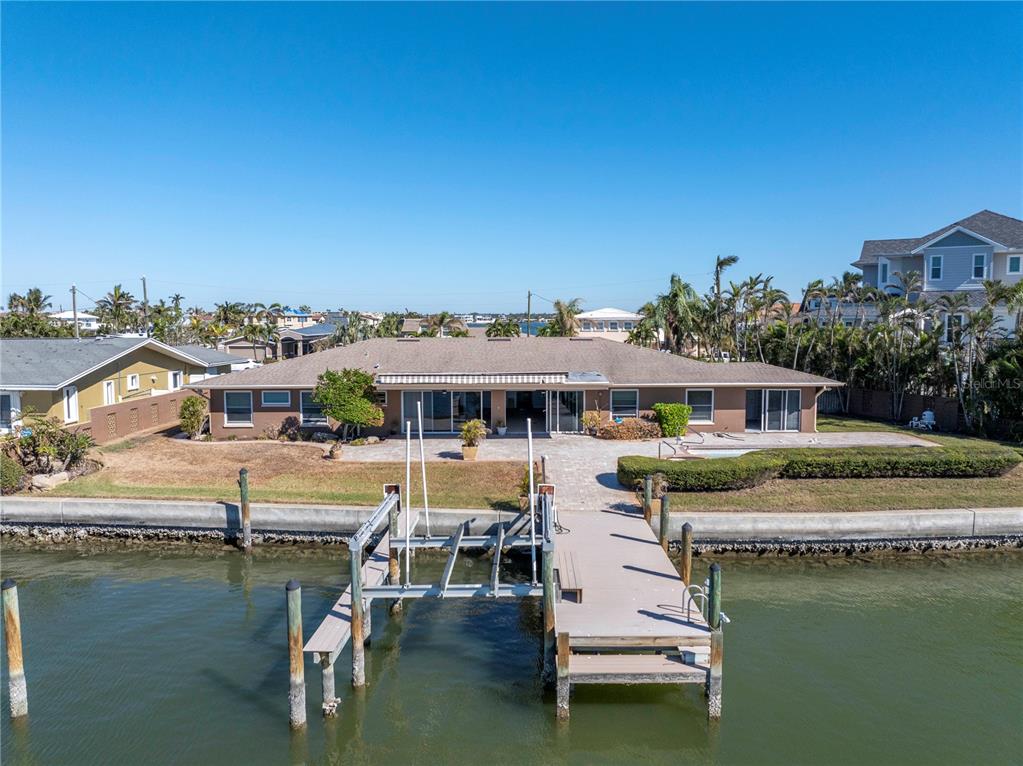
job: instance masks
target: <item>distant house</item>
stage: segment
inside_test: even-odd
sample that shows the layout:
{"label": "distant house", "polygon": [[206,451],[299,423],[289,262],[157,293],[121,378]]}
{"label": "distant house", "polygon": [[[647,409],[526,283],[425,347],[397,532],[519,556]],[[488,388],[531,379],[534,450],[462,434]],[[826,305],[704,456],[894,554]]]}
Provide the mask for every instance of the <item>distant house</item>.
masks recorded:
{"label": "distant house", "polygon": [[193,347],[175,348],[151,338],[94,337],[77,340],[72,338],[22,338],[0,339],[0,429],[8,431],[28,407],[41,414],[55,416],[67,425],[88,423],[92,408],[181,389],[188,383],[230,372],[233,359],[215,351]]}
{"label": "distant house", "polygon": [[277,341],[254,343],[240,335],[222,341],[218,346],[220,350],[230,355],[252,359],[256,362],[274,361],[296,357],[315,351],[314,343],[334,335],[337,327],[334,323],[326,322],[293,329],[279,329]]}
{"label": "distant house", "polygon": [[302,311],[299,309],[287,308],[276,315],[276,321],[279,328],[296,329],[306,327],[315,323],[312,313]]}
{"label": "distant house", "polygon": [[637,324],[643,317],[639,314],[616,308],[607,307],[578,314],[576,318],[579,323],[579,333],[584,336],[602,337],[611,340],[624,342]]}
{"label": "distant house", "polygon": [[[890,295],[902,294],[900,275],[917,271],[922,281],[921,291],[908,296],[911,302],[922,300],[932,303],[943,296],[961,294],[967,296],[970,308],[979,308],[985,301],[983,281],[996,280],[1009,285],[1018,283],[1023,275],[1023,220],[984,210],[919,237],[864,241],[860,256],[852,265],[862,270],[862,284]],[[853,324],[857,313],[869,322],[877,319],[876,304],[853,307],[839,304],[836,298],[830,298],[830,308],[839,310],[845,324]],[[1010,334],[1015,331],[1015,320],[1004,305],[995,307],[995,314],[1001,328]],[[819,310],[821,298],[813,298],[806,303],[806,311],[810,313]],[[945,317],[946,326],[956,319]]]}
{"label": "distant house", "polygon": [[490,426],[505,425],[511,433],[525,433],[527,418],[536,432],[580,432],[584,411],[599,412],[604,419],[649,415],[656,402],[679,402],[691,405],[690,430],[743,432],[778,431],[812,432],[816,430],[816,401],[821,392],[840,383],[822,377],[760,363],[710,363],[599,338],[581,336],[573,338],[466,338],[458,341],[439,338],[384,338],[372,339],[254,369],[220,376],[193,386],[210,392],[211,432],[216,439],[257,434],[291,424],[312,430],[331,426],[312,397],[319,375],[328,369],[359,368],[373,375],[386,422],[376,433],[398,433],[423,407],[426,432],[453,433],[468,419],[481,418]]}
{"label": "distant house", "polygon": [[[95,332],[99,329],[100,321],[98,317],[89,313],[77,312],[77,322],[80,330]],[[75,321],[75,312],[71,311],[61,311],[48,314],[50,320],[56,323],[61,324],[73,325]]]}
{"label": "distant house", "polygon": [[[400,337],[414,337],[429,331],[432,320],[428,317],[413,317],[403,319],[399,334]],[[463,320],[457,317],[455,319],[459,324],[461,329],[465,331],[469,337],[483,337],[486,333],[486,327],[472,327],[466,326]],[[450,337],[450,330],[446,327],[440,329],[436,337]]]}

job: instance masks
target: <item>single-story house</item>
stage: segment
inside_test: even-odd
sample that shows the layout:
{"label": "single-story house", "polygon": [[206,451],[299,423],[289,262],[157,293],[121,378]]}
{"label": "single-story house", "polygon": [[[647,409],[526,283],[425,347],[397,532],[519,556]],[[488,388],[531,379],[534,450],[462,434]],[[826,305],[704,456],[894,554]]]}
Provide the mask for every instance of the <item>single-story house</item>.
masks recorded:
{"label": "single-story house", "polygon": [[337,325],[331,322],[326,322],[293,329],[279,329],[276,341],[258,341],[254,343],[240,335],[222,341],[218,346],[222,351],[233,356],[250,358],[258,362],[291,358],[314,352],[316,342],[332,336],[336,331]]}
{"label": "single-story house", "polygon": [[760,363],[710,363],[594,337],[554,338],[533,337],[501,338],[471,337],[455,341],[439,338],[377,338],[210,380],[192,386],[210,391],[211,429],[214,437],[253,436],[290,424],[305,428],[325,428],[331,426],[311,397],[319,375],[328,369],[359,368],[373,375],[385,417],[384,426],[368,433],[401,433],[405,421],[416,418],[417,404],[423,404],[425,431],[437,433],[455,433],[467,419],[481,418],[491,427],[505,424],[510,433],[524,433],[527,417],[536,432],[581,432],[583,412],[598,411],[606,419],[648,415],[657,402],[686,402],[694,408],[689,427],[696,431],[816,431],[816,399],[825,388],[843,385],[826,378]]}
{"label": "single-story house", "polygon": [[67,425],[89,423],[92,408],[181,389],[187,383],[200,381],[212,376],[230,372],[232,363],[237,360],[225,354],[201,347],[174,347],[151,338],[137,337],[92,337],[88,338],[0,338],[0,432],[5,432],[18,422],[21,412],[30,407],[37,413],[54,416]]}
{"label": "single-story house", "polygon": [[83,312],[75,312],[67,310],[55,312],[48,314],[51,321],[58,324],[64,324],[73,325],[77,321],[80,330],[96,332],[99,329],[100,323],[98,316]]}

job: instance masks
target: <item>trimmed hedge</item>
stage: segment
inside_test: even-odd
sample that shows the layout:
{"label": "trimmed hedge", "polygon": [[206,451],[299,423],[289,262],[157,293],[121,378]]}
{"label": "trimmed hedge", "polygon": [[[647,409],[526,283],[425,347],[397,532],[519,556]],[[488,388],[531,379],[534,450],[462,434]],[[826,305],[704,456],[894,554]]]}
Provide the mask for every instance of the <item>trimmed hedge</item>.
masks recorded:
{"label": "trimmed hedge", "polygon": [[637,486],[647,474],[663,474],[670,490],[679,492],[736,490],[754,487],[772,479],[851,478],[958,478],[991,477],[1003,475],[1023,461],[1015,451],[997,446],[968,450],[954,447],[906,448],[871,447],[766,449],[753,451],[737,457],[670,461],[640,456],[625,456],[618,458],[618,481],[625,487]]}

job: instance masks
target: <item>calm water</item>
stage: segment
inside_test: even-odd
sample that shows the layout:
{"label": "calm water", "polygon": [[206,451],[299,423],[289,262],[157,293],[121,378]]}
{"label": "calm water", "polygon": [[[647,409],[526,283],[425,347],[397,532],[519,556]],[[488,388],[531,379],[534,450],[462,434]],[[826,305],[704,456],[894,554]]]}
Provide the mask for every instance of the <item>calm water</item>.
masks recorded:
{"label": "calm water", "polygon": [[[10,725],[4,671],[1,761],[5,764],[275,764],[292,762],[418,764],[477,763],[968,764],[1020,763],[1023,741],[1023,554],[853,561],[725,560],[724,607],[731,619],[725,642],[724,718],[718,727],[707,727],[703,698],[697,689],[583,687],[573,694],[571,723],[560,728],[537,680],[539,614],[534,603],[463,601],[414,603],[399,626],[390,624],[368,654],[370,687],[364,695],[351,693],[343,660],[338,666],[338,689],[344,698],[341,718],[329,725],[318,716],[319,668],[306,664],[310,724],[304,737],[289,735],[283,584],[292,575],[303,581],[306,636],[344,585],[340,552],[260,551],[247,566],[238,553],[205,551],[141,552],[134,550],[29,551],[6,547],[2,574],[19,579],[31,715],[25,725]],[[485,563],[466,560],[462,579],[479,578]],[[440,560],[419,563],[423,579],[440,571]],[[387,621],[375,611],[378,631]]]}

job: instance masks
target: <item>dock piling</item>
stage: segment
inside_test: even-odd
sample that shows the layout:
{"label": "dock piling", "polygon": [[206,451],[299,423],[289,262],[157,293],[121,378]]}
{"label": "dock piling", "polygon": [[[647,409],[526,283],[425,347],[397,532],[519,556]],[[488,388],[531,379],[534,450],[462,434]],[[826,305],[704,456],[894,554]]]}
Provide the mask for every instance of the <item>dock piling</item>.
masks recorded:
{"label": "dock piling", "polygon": [[5,640],[8,666],[10,715],[15,719],[28,714],[27,687],[24,671],[19,606],[16,582],[8,577],[1,585]]}
{"label": "dock piling", "polygon": [[[400,574],[399,551],[394,542],[400,538],[398,520],[401,509],[401,488],[399,484],[385,484],[384,489],[385,497],[390,494],[397,494],[397,502],[393,504],[389,512],[389,520],[388,533],[390,542],[388,568],[388,584],[393,585],[400,585]],[[403,601],[399,598],[392,601],[389,608],[392,616],[401,614]]]}
{"label": "dock piling", "polygon": [[544,621],[544,682],[548,684],[554,675],[555,651],[555,595],[554,572],[554,557],[553,553],[545,544],[542,554],[543,603]]}
{"label": "dock piling", "polygon": [[660,512],[659,535],[659,540],[662,548],[666,553],[669,549],[668,534],[670,505],[669,495],[666,491],[660,499]]}
{"label": "dock piling", "polygon": [[682,528],[681,543],[682,541],[681,568],[681,579],[687,586],[691,583],[692,569],[692,551],[693,529],[691,523],[685,522]]}
{"label": "dock piling", "polygon": [[242,527],[242,549],[248,553],[251,549],[252,543],[250,509],[248,479],[248,468],[242,468],[239,472],[239,478],[238,482],[240,491],[240,512]]}
{"label": "dock piling", "polygon": [[643,508],[644,520],[649,524],[652,518],[653,494],[652,496],[653,484],[653,476],[648,474],[644,478],[643,489],[644,495]]}
{"label": "dock piling", "polygon": [[352,677],[352,686],[361,687],[365,685],[364,610],[361,573],[362,563],[362,548],[358,545],[350,546],[351,590],[351,641],[353,658]]}
{"label": "dock piling", "polygon": [[290,682],[289,697],[289,717],[291,728],[296,730],[306,725],[306,695],[305,691],[301,601],[301,586],[297,580],[291,578],[286,586]]}
{"label": "dock piling", "polygon": [[322,711],[325,718],[335,717],[337,714],[337,709],[340,703],[340,699],[336,696],[334,663],[328,655],[322,655],[321,660],[322,696]]}
{"label": "dock piling", "polygon": [[559,633],[556,640],[557,656],[556,716],[558,720],[567,721],[569,717],[569,708],[570,686],[569,666],[570,646],[568,633]]}
{"label": "dock piling", "polygon": [[719,630],[721,626],[721,569],[719,564],[715,563],[710,566],[709,588],[707,599],[707,621],[710,628],[714,630]]}

